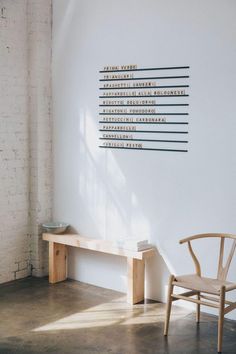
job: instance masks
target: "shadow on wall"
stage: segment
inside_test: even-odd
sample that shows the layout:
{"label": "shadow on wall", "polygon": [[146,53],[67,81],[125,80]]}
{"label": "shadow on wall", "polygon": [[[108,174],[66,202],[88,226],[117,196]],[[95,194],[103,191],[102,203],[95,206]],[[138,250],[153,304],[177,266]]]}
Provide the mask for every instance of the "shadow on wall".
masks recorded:
{"label": "shadow on wall", "polygon": [[[75,176],[73,180],[76,185],[71,190],[71,199],[77,214],[79,218],[76,224],[71,220],[74,230],[85,236],[112,241],[120,239],[134,238],[147,239],[157,247],[158,251],[155,257],[147,260],[147,264],[146,291],[147,297],[163,301],[165,300],[166,286],[168,282],[169,271],[166,262],[160,254],[160,248],[158,245],[158,219],[156,213],[148,215],[148,209],[144,209],[147,203],[152,203],[154,208],[156,206],[151,197],[155,197],[155,190],[152,194],[146,195],[142,202],[138,196],[137,190],[142,189],[145,196],[145,189],[149,182],[144,183],[145,173],[142,177],[142,171],[137,169],[137,159],[134,165],[133,160],[137,156],[129,154],[129,160],[128,167],[131,169],[127,171],[127,166],[121,167],[121,161],[118,161],[114,152],[110,151],[98,150],[98,139],[97,135],[98,127],[88,110],[79,112],[80,117],[79,122],[77,138],[77,153],[74,157],[74,164],[73,162]],[[73,190],[76,190],[76,194],[72,195]]]}
{"label": "shadow on wall", "polygon": [[[213,40],[209,26],[209,21],[202,17],[203,23],[201,34],[198,27],[189,26],[196,17],[196,12],[189,8],[189,14],[194,14],[176,33],[178,38],[184,38],[190,45],[176,58],[187,58],[193,68],[191,76],[195,94],[191,96],[191,154],[160,153],[143,151],[121,151],[98,148],[98,84],[99,80],[98,67],[104,60],[121,62],[125,58],[140,58],[145,64],[151,60],[166,61],[166,54],[160,57],[155,45],[151,46],[142,29],[136,41],[132,39],[132,45],[123,39],[118,25],[117,31],[107,30],[107,20],[114,21],[117,12],[112,11],[108,17],[100,6],[102,16],[96,15],[99,21],[95,21],[95,11],[90,11],[89,6],[79,6],[75,0],[70,0],[63,6],[55,6],[54,13],[53,84],[56,151],[55,155],[56,177],[56,215],[69,222],[82,234],[96,238],[112,240],[130,237],[147,238],[156,245],[161,256],[148,262],[148,291],[159,299],[166,283],[168,269],[173,273],[182,274],[193,271],[192,262],[184,246],[178,246],[178,240],[189,235],[203,232],[222,231],[234,232],[235,208],[234,188],[235,164],[232,148],[234,143],[232,132],[235,123],[232,119],[231,92],[233,92],[233,61],[227,61],[226,71],[222,71],[221,81],[228,89],[224,94],[225,105],[215,99],[218,94],[217,85],[211,85],[220,62],[234,56],[226,54],[231,53],[232,43],[226,40],[225,57],[217,54],[222,54],[222,38],[231,38],[225,30],[208,52],[208,39]],[[216,249],[208,245],[200,249],[201,255],[210,260],[210,271],[214,269],[208,252]],[[184,29],[191,27],[196,40],[191,50],[191,35]],[[226,126],[221,116],[225,114],[225,107],[229,107],[228,122]],[[139,44],[141,39],[147,44],[145,52]],[[103,24],[96,31],[94,24]],[[169,37],[173,42],[173,34],[170,30]],[[228,22],[228,8],[224,18]],[[204,107],[204,115],[202,115],[201,103]],[[210,71],[207,64],[213,64]],[[218,23],[212,22],[219,30]],[[179,41],[175,41],[171,44],[177,45]],[[200,52],[206,53],[200,58]],[[119,47],[123,50],[115,51]]]}
{"label": "shadow on wall", "polygon": [[[67,182],[62,181],[60,187],[64,188],[63,194],[68,194],[59,199],[64,205],[56,213],[70,223],[82,234],[101,239],[113,240],[131,238],[147,238],[152,243],[156,245],[161,255],[157,256],[156,264],[152,262],[149,266],[149,270],[152,274],[152,288],[159,280],[161,273],[154,268],[158,266],[162,274],[168,274],[168,267],[173,272],[172,264],[165,265],[167,258],[164,251],[160,246],[160,221],[164,224],[170,220],[166,219],[167,211],[161,206],[160,189],[164,188],[154,179],[159,166],[153,165],[153,153],[130,151],[123,152],[112,150],[99,149],[97,107],[98,88],[94,83],[94,79],[98,73],[94,65],[93,58],[87,55],[86,51],[82,53],[74,45],[73,36],[70,35],[70,26],[75,20],[74,16],[83,16],[83,12],[76,12],[76,0],[71,0],[65,4],[62,14],[57,14],[62,20],[60,24],[54,23],[54,26],[57,30],[53,43],[53,66],[58,82],[62,81],[64,86],[60,86],[60,96],[64,103],[56,102],[54,115],[60,128],[58,134],[61,146],[66,136],[66,153],[56,161],[58,172],[58,165],[63,159],[63,166],[59,168],[61,177],[56,177],[64,179],[66,173]],[[83,46],[87,45],[86,31],[77,32],[77,41]],[[64,57],[62,51],[73,49],[73,56],[69,55]],[[75,71],[73,66],[74,62],[87,64],[77,66]],[[54,96],[57,97],[57,85],[54,89]],[[61,71],[61,67],[66,67],[66,72]],[[88,73],[85,68],[90,68]]]}

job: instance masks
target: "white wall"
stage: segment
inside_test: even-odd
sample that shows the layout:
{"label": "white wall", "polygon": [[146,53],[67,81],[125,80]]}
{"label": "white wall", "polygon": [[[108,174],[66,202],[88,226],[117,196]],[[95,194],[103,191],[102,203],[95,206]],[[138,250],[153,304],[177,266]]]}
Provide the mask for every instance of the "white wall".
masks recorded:
{"label": "white wall", "polygon": [[[79,232],[87,236],[112,240],[120,237],[141,235],[148,236],[157,247],[163,258],[159,256],[148,263],[148,296],[163,301],[168,270],[177,274],[193,271],[192,263],[185,246],[178,246],[178,239],[192,234],[204,232],[236,232],[236,191],[235,187],[236,167],[235,140],[236,58],[236,25],[234,17],[236,6],[234,1],[209,0],[205,1],[173,0],[124,1],[56,0],[53,4],[53,103],[54,127],[54,218],[68,222]],[[103,65],[136,64],[140,67],[190,65],[190,116],[189,153],[180,153],[107,150],[98,148],[98,119],[99,71]],[[70,250],[69,275],[73,278],[110,288],[125,291],[125,261],[115,257],[92,254],[82,251]],[[209,263],[209,272],[213,271],[215,245],[211,245],[211,241],[206,241],[206,246],[197,247],[202,258]]]}

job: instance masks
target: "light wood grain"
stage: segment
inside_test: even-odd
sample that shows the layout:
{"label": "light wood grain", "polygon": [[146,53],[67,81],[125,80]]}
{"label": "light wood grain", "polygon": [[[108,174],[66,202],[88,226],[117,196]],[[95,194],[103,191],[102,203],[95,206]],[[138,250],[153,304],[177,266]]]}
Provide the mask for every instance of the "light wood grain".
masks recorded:
{"label": "light wood grain", "polygon": [[234,239],[236,239],[236,235],[230,234],[213,233],[210,233],[206,234],[200,234],[191,236],[180,240],[179,243],[182,244],[186,242],[198,239],[205,238],[212,238],[216,237],[220,238],[224,237]]}
{"label": "light wood grain", "polygon": [[184,296],[180,294],[173,294],[172,297],[176,299],[186,300],[190,302],[197,303],[195,304],[200,304],[211,307],[215,308],[219,308],[219,305],[215,303],[211,303],[209,302],[203,301],[189,297]]}
{"label": "light wood grain", "polygon": [[193,260],[195,265],[196,270],[196,274],[200,276],[201,276],[201,269],[200,264],[194,252],[193,251],[190,241],[188,241],[188,247]]}
{"label": "light wood grain", "polygon": [[168,289],[168,296],[166,309],[166,313],[164,329],[164,335],[167,336],[168,334],[169,326],[170,316],[172,304],[173,297],[172,296],[174,285],[173,283],[175,278],[174,275],[170,275]]}
{"label": "light wood grain", "polygon": [[198,304],[197,302],[196,309],[196,322],[199,323],[200,321],[200,309],[201,301],[200,303],[201,298],[201,294],[199,291],[197,294],[197,299],[199,302]]}
{"label": "light wood grain", "polygon": [[[235,309],[236,309],[236,303],[232,303],[224,309],[224,314],[226,314],[230,312]],[[226,300],[225,303],[227,303]]]}
{"label": "light wood grain", "polygon": [[106,253],[126,257],[127,259],[127,300],[130,304],[134,304],[144,300],[145,265],[145,259],[154,255],[156,250],[152,248],[142,251],[137,252],[119,248],[114,246],[111,242],[102,240],[93,239],[74,234],[69,234],[57,235],[48,233],[44,233],[42,239],[49,242],[49,280],[52,284],[66,279],[67,266],[66,257],[67,246],[76,247],[93,251]]}
{"label": "light wood grain", "polygon": [[[195,295],[197,295],[197,292],[195,291],[187,291],[189,292],[185,292],[181,294],[182,296],[189,297]],[[172,302],[173,301],[179,300],[177,298],[175,299],[176,298],[172,298]],[[174,284],[173,282],[172,284]]]}
{"label": "light wood grain", "polygon": [[49,242],[49,282],[51,283],[55,283],[66,280],[67,276],[67,249],[65,245],[60,244],[52,242]]}
{"label": "light wood grain", "polygon": [[221,280],[225,280],[227,276],[232,259],[235,252],[236,246],[236,240],[234,240],[226,262],[225,266],[223,266],[224,250],[225,237],[222,237],[221,241],[220,250],[219,260],[218,269],[218,273],[217,278]]}
{"label": "light wood grain", "polygon": [[[216,297],[205,295],[201,295],[200,297],[205,299],[217,302],[221,301],[220,300],[218,296],[218,298]],[[225,300],[225,304],[229,304],[229,305],[233,304],[231,301]]]}
{"label": "light wood grain", "polygon": [[103,240],[93,239],[86,237],[81,236],[77,234],[68,234],[58,235],[47,233],[43,233],[43,240],[48,241],[55,242],[61,244],[90,250],[100,252],[121,256],[138,259],[142,260],[152,256],[155,254],[156,250],[152,248],[142,251],[133,251],[120,248],[114,246],[111,242]]}
{"label": "light wood grain", "polygon": [[218,322],[218,353],[221,353],[222,351],[222,342],[223,334],[224,316],[225,298],[225,288],[223,285],[220,292],[219,315]]}
{"label": "light wood grain", "polygon": [[217,278],[220,279],[221,279],[221,275],[223,266],[223,262],[224,250],[225,239],[223,236],[220,241],[220,249],[219,256],[218,267]]}
{"label": "light wood grain", "polygon": [[127,281],[128,285],[127,296],[127,302],[131,304],[134,304],[140,302],[144,300],[144,288],[145,266],[145,262],[142,260],[140,260],[132,258],[127,258]]}

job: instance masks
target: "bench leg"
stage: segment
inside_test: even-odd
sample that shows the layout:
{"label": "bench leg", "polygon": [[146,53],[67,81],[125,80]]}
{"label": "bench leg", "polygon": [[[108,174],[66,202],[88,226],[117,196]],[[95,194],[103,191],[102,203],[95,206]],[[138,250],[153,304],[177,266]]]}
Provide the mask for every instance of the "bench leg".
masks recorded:
{"label": "bench leg", "polygon": [[67,277],[67,246],[65,245],[49,241],[49,282],[52,283],[56,283],[65,280]]}
{"label": "bench leg", "polygon": [[131,304],[135,304],[144,300],[144,288],[145,266],[145,261],[131,258],[127,258],[127,280],[128,284],[127,297],[127,302]]}

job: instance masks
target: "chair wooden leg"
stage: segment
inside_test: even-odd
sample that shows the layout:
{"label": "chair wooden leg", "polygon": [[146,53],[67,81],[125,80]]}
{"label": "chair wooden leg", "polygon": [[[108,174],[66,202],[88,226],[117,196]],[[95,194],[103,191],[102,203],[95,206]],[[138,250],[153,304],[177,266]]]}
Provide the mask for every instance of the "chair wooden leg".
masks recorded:
{"label": "chair wooden leg", "polygon": [[169,279],[168,294],[166,309],[165,325],[164,328],[164,336],[166,336],[168,335],[169,323],[171,310],[172,304],[172,296],[171,296],[173,292],[174,284],[173,286],[174,277],[175,279],[174,275],[171,275]]}
{"label": "chair wooden leg", "polygon": [[223,331],[224,317],[225,299],[225,287],[223,286],[221,287],[220,296],[219,311],[218,328],[218,353],[221,353],[222,351],[222,345]]}
{"label": "chair wooden leg", "polygon": [[[200,321],[200,304],[197,304],[196,307],[196,322],[199,323]],[[197,297],[198,300],[200,300],[200,292],[198,292]]]}

